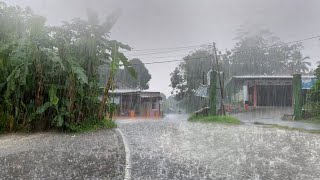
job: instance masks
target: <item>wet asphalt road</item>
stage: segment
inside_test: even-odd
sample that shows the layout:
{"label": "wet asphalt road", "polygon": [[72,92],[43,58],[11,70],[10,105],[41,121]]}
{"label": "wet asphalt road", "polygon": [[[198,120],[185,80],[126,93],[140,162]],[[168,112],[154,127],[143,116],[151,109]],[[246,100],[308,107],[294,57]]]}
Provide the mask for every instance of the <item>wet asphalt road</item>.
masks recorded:
{"label": "wet asphalt road", "polygon": [[100,130],[102,131],[75,135],[50,133],[27,135],[12,135],[0,136],[0,179],[124,179],[125,153],[121,135],[115,130]]}
{"label": "wet asphalt road", "polygon": [[[187,122],[187,115],[171,115],[162,120],[125,120],[119,121],[119,127],[126,138],[131,157],[131,179],[259,179],[320,179],[320,135],[256,126],[248,124],[238,125],[226,125],[206,123],[193,123]],[[103,130],[101,131],[76,135],[49,133],[26,135],[12,135],[0,136],[0,179],[124,179],[125,151],[121,135],[115,130]]]}
{"label": "wet asphalt road", "polygon": [[224,125],[205,123],[191,123],[186,121],[187,117],[182,115],[172,115],[163,120],[132,121],[128,120],[119,121],[119,125],[127,139],[131,153],[132,165],[131,174],[133,179],[280,179],[320,179],[320,135],[314,134],[302,133],[298,131],[289,131],[273,128],[268,128],[246,124],[237,126],[231,125]]}

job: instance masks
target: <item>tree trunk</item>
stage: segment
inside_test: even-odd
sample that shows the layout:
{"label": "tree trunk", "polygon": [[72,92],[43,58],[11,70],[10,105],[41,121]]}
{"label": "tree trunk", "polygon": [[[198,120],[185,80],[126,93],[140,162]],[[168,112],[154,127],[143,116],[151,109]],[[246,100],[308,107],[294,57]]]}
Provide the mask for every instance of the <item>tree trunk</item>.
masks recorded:
{"label": "tree trunk", "polygon": [[111,89],[113,81],[112,82],[113,78],[111,71],[110,73],[106,87],[105,87],[103,96],[101,102],[99,109],[99,112],[98,117],[100,120],[104,118],[103,117],[105,113],[105,109],[106,103],[108,103],[109,90]]}

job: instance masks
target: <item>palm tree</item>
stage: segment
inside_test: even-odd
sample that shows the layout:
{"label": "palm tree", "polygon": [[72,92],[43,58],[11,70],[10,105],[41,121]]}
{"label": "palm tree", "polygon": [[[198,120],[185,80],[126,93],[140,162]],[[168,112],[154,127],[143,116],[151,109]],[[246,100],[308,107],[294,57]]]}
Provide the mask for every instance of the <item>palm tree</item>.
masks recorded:
{"label": "palm tree", "polygon": [[308,56],[303,57],[302,53],[299,51],[297,51],[292,54],[292,64],[294,68],[294,72],[297,73],[307,73],[309,71],[309,67],[307,66],[311,66],[311,63],[308,61],[307,60],[311,58]]}

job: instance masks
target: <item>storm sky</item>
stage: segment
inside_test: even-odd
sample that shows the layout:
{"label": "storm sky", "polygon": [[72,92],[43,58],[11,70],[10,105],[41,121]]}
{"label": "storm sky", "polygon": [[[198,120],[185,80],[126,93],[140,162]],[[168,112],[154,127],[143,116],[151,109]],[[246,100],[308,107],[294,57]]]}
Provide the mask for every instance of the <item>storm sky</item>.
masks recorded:
{"label": "storm sky", "polygon": [[[180,51],[161,53],[151,53],[138,50],[191,46],[216,42],[218,48],[222,50],[231,49],[235,43],[234,38],[238,29],[242,26],[249,29],[258,29],[267,28],[285,42],[293,41],[303,39],[314,36],[320,35],[320,22],[318,17],[320,16],[320,0],[4,0],[10,4],[17,4],[21,6],[30,6],[36,13],[46,17],[48,25],[55,25],[64,20],[69,20],[75,17],[80,17],[85,18],[87,7],[96,10],[100,15],[100,17],[104,17],[116,10],[121,9],[122,15],[114,27],[111,32],[111,38],[121,41],[133,47],[136,52],[127,53],[128,57],[135,57],[139,58],[144,62],[163,61],[180,59],[186,55],[192,48]],[[173,63],[146,65],[152,75],[152,79],[150,83],[150,89],[160,91],[170,96],[170,74],[178,64],[178,62]],[[310,56],[313,63],[320,61],[320,40],[310,40],[303,43],[305,47],[304,54]]]}

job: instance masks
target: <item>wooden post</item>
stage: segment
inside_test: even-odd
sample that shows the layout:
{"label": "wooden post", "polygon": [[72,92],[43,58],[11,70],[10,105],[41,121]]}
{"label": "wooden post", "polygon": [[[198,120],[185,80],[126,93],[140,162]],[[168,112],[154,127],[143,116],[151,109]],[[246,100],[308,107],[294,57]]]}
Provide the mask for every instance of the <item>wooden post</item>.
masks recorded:
{"label": "wooden post", "polygon": [[295,119],[302,119],[302,85],[301,74],[294,74],[293,77],[293,86],[294,104],[294,113]]}
{"label": "wooden post", "polygon": [[215,86],[217,86],[216,82],[217,76],[216,72],[213,69],[212,72],[210,74],[210,79],[209,96],[209,100],[210,114],[214,116],[216,115],[216,91],[217,87]]}

